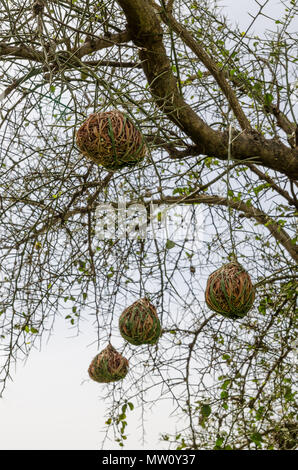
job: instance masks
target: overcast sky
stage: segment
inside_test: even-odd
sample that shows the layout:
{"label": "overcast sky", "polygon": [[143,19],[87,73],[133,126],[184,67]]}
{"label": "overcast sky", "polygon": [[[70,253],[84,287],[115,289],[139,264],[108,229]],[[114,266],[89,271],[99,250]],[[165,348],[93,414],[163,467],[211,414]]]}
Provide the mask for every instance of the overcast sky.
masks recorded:
{"label": "overcast sky", "polygon": [[[97,352],[95,345],[90,345],[94,338],[91,323],[85,322],[82,334],[78,337],[72,337],[73,331],[68,328],[61,312],[61,318],[55,323],[55,330],[48,343],[44,344],[41,351],[33,351],[26,363],[18,363],[16,371],[0,402],[0,449],[99,449],[103,437],[101,433],[105,420],[105,405],[100,400],[99,385],[89,380],[87,373],[88,365]],[[168,417],[170,409],[163,405],[155,411],[149,421],[148,432],[144,446],[137,439],[141,433],[138,429],[139,421],[136,411],[132,411],[128,417],[128,437],[126,449],[152,449],[165,448],[164,443],[158,443],[158,430],[174,432],[174,424]],[[251,21],[246,12],[257,12],[257,5],[251,0],[223,0],[219,3],[226,6],[226,11],[230,19],[238,22],[244,31]],[[264,12],[278,18],[282,5],[280,1],[271,0]],[[259,17],[252,29],[257,33],[263,30],[269,24],[265,18]],[[108,449],[120,448],[115,442],[111,441],[104,446]]]}

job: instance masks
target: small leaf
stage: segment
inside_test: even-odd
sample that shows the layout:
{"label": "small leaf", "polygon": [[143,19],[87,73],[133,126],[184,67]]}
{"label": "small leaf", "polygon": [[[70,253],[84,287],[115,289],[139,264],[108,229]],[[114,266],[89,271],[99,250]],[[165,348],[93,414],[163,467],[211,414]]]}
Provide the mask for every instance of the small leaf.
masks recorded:
{"label": "small leaf", "polygon": [[127,404],[124,404],[122,407],[122,414],[125,414],[127,408]]}
{"label": "small leaf", "polygon": [[173,248],[176,245],[175,242],[171,241],[172,240],[167,240],[166,245],[166,249],[168,249],[168,250]]}
{"label": "small leaf", "polygon": [[207,418],[210,416],[212,410],[211,409],[210,405],[206,404],[201,406],[201,412],[204,417]]}
{"label": "small leaf", "polygon": [[270,106],[273,100],[273,95],[269,93],[266,93],[264,97],[264,102],[266,106]]}
{"label": "small leaf", "polygon": [[226,379],[222,385],[221,386],[222,389],[225,390],[226,390],[229,385],[231,382],[231,380],[230,379]]}
{"label": "small leaf", "polygon": [[224,440],[224,438],[220,437],[221,438],[217,438],[215,445],[215,447],[220,448],[221,448],[221,446]]}
{"label": "small leaf", "polygon": [[263,439],[262,438],[261,434],[258,432],[254,432],[250,437],[251,441],[255,443],[257,446],[261,446],[260,445]]}
{"label": "small leaf", "polygon": [[223,360],[227,361],[228,363],[230,360],[230,355],[229,354],[226,354],[222,355]]}

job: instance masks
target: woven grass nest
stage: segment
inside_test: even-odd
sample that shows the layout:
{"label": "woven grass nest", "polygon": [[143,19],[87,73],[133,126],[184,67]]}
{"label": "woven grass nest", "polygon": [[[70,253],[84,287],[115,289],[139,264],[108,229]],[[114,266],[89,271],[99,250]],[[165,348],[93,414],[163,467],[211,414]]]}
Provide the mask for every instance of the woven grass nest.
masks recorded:
{"label": "woven grass nest", "polygon": [[253,286],[249,275],[239,263],[234,261],[224,265],[209,276],[207,283],[205,294],[205,299],[207,304],[210,309],[231,319],[238,319],[244,317],[252,307],[255,297],[255,290]]}
{"label": "woven grass nest", "polygon": [[118,170],[127,166],[133,166],[145,158],[147,148],[142,135],[130,120],[118,110],[111,110],[113,111],[95,113],[90,115],[84,122],[78,130],[76,134],[76,143],[82,154],[96,163],[101,165],[109,170]]}
{"label": "woven grass nest", "polygon": [[113,346],[110,343],[105,349],[95,356],[90,365],[88,371],[90,378],[95,381],[101,383],[107,383],[117,381],[122,379],[127,375],[129,365],[128,360],[115,350]]}
{"label": "woven grass nest", "polygon": [[159,319],[156,312],[156,308],[151,304],[147,298],[142,298],[135,302],[130,306],[124,310],[119,319],[119,327],[121,335],[125,340],[134,345],[150,344],[152,345],[157,343],[161,333],[161,327]]}

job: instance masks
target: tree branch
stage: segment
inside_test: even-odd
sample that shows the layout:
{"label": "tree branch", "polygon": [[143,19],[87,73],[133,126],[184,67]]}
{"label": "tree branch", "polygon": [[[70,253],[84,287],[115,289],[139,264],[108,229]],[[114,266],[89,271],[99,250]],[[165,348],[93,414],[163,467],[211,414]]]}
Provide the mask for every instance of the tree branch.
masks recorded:
{"label": "tree branch", "polygon": [[228,101],[242,129],[246,129],[251,130],[251,126],[240,105],[234,91],[230,86],[226,79],[224,71],[219,69],[214,60],[206,52],[201,44],[193,38],[189,31],[176,21],[171,13],[160,10],[161,16],[163,20],[185,43],[194,53],[204,65],[210,73],[215,79]]}
{"label": "tree branch", "polygon": [[248,164],[249,168],[263,180],[270,184],[271,187],[288,201],[289,204],[295,206],[298,210],[298,204],[297,200],[293,199],[288,192],[280,187],[269,175],[264,173],[260,170],[254,165],[252,164]]}
{"label": "tree branch", "polygon": [[[127,19],[128,30],[135,45],[139,47],[139,56],[153,96],[156,103],[167,116],[173,122],[189,136],[200,148],[201,153],[224,160],[228,159],[228,133],[216,131],[204,122],[185,101],[178,91],[177,82],[172,72],[170,63],[162,40],[163,32],[159,21],[153,8],[143,0],[118,0],[118,4],[122,7]],[[298,178],[298,150],[289,148],[276,139],[267,140],[259,133],[255,131],[250,132],[245,131],[234,140],[232,151],[233,159],[241,161],[245,159],[254,158],[256,163],[283,173],[293,179]]]}
{"label": "tree branch", "polygon": [[210,205],[219,205],[233,208],[235,210],[242,212],[244,217],[254,219],[259,223],[265,226],[276,240],[281,243],[297,264],[298,262],[298,246],[292,243],[291,239],[287,233],[282,227],[266,214],[253,206],[248,206],[244,201],[237,201],[216,195],[200,194],[202,195],[186,196],[174,196],[162,197],[158,200],[150,201],[154,204],[196,204],[200,203]]}

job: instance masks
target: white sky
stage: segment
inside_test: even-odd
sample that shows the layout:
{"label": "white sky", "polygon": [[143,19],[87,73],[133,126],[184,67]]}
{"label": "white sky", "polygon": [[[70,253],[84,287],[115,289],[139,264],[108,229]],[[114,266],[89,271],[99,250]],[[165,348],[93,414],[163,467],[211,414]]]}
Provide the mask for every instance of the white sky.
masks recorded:
{"label": "white sky", "polygon": [[[101,385],[89,380],[87,372],[88,365],[97,352],[94,346],[88,346],[94,339],[91,325],[86,324],[83,333],[78,337],[71,337],[73,333],[68,328],[64,319],[59,319],[56,323],[54,333],[47,344],[43,344],[42,351],[33,351],[26,363],[18,363],[12,382],[9,383],[4,396],[0,401],[0,449],[99,449],[103,435],[99,432],[104,428],[105,416],[105,405],[99,399]],[[125,449],[164,449],[166,444],[158,442],[159,432],[175,432],[174,425],[168,418],[169,412],[164,403],[150,418],[145,446],[136,438],[141,434],[138,430],[139,422],[136,411],[129,412],[127,430],[129,437]],[[227,6],[226,10],[231,20],[237,20],[244,32],[251,20],[247,12],[257,12],[257,5],[251,0],[222,0],[219,4]],[[277,17],[282,5],[280,1],[271,0],[263,12]],[[259,18],[252,29],[257,32],[262,30],[267,23],[263,18]],[[119,445],[112,441],[104,447],[108,449],[119,449]]]}
{"label": "white sky", "polygon": [[[10,382],[3,397],[0,401],[0,448],[9,450],[18,449],[99,449],[104,435],[101,431],[105,428],[105,406],[100,400],[100,388],[105,386],[94,382],[89,379],[87,372],[89,364],[98,351],[95,346],[88,347],[89,342],[94,339],[91,326],[85,328],[86,332],[78,336],[73,337],[74,332],[68,328],[64,319],[59,319],[55,326],[55,332],[48,343],[43,346],[41,352],[33,351],[26,363],[19,363],[13,382]],[[152,417],[155,426],[148,426],[147,444],[144,448],[158,449],[158,434],[155,429],[170,430],[170,426],[166,424],[171,409],[165,409],[164,402],[161,408]],[[140,421],[133,416],[138,412],[134,410],[128,413],[127,434],[140,436],[140,431],[136,432]],[[132,438],[128,439],[126,449],[142,449],[142,443]],[[119,445],[111,441],[105,448],[111,448],[119,449]]]}

